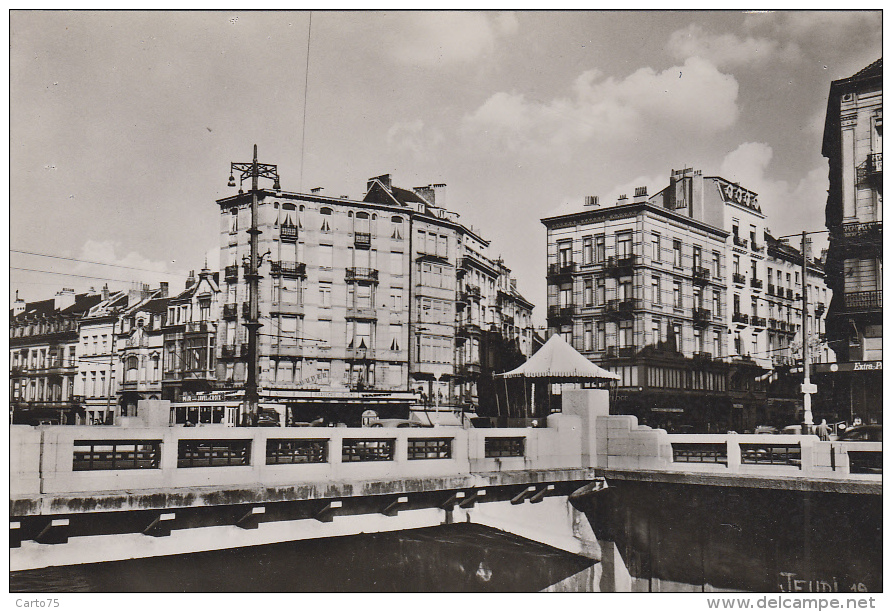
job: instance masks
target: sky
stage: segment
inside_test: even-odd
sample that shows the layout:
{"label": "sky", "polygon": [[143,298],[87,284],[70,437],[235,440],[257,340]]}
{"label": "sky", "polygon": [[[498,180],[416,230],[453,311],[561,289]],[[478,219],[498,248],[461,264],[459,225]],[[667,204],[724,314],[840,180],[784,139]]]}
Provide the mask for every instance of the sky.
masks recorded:
{"label": "sky", "polygon": [[124,289],[134,282],[169,282],[173,294],[182,289],[187,271],[218,266],[219,210],[214,201],[234,192],[226,186],[231,162],[249,162],[257,143],[260,163],[277,164],[283,190],[363,198],[367,178],[390,172],[397,187],[447,183],[444,205],[491,242],[491,255],[504,257],[524,295],[537,305],[534,320],[545,323],[546,232],[539,219],[581,208],[586,195],[598,195],[604,205],[642,185],[652,194],[667,185],[671,169],[693,167],[755,190],[774,236],[823,230],[828,167],[820,152],[829,83],[852,75],[882,56],[880,12],[433,12],[223,12],[10,12],[10,289],[27,301],[49,298],[63,287]]}

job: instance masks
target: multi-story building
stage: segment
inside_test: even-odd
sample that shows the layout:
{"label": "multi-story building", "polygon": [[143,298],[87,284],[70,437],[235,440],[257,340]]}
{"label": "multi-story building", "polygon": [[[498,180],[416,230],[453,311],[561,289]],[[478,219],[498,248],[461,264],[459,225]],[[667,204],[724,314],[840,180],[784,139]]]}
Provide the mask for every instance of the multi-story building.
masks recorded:
{"label": "multi-story building", "polygon": [[827,334],[840,363],[817,369],[826,375],[821,380],[832,385],[842,407],[840,418],[876,422],[882,422],[882,58],[851,77],[835,81],[830,86],[824,131],[822,152],[829,162],[829,185],[825,222],[831,236],[826,265],[828,285],[834,293],[827,314]]}
{"label": "multi-story building", "polygon": [[212,391],[216,385],[216,344],[217,328],[220,321],[219,294],[219,273],[210,271],[206,263],[196,279],[194,272],[190,272],[183,292],[168,300],[168,312],[163,330],[164,340],[162,387],[162,399],[178,402],[183,398],[183,394],[193,394]]}
{"label": "multi-story building", "polygon": [[[429,407],[453,408],[459,378],[477,373],[457,367],[456,355],[458,279],[467,241],[472,239],[485,247],[489,244],[458,223],[458,216],[437,205],[435,194],[446,186],[437,184],[409,191],[392,185],[389,174],[369,180],[363,201],[323,196],[319,189],[310,194],[259,189],[256,225],[261,256],[259,290],[258,384],[262,400],[288,405],[286,420],[309,421],[319,417],[358,424],[361,413],[370,410],[381,416],[406,416],[419,399]],[[248,256],[252,193],[241,193],[217,201],[221,211],[222,318],[217,335],[217,381],[236,390],[246,382],[246,329],[248,290],[242,264]]]}
{"label": "multi-story building", "polygon": [[154,290],[143,284],[139,296],[130,296],[127,308],[121,312],[117,331],[115,335],[116,367],[115,376],[118,399],[119,415],[125,417],[135,416],[139,400],[148,399],[161,399],[162,387],[162,361],[164,346],[164,329],[168,307],[167,285]]}
{"label": "multi-story building", "polygon": [[36,424],[46,422],[68,424],[86,422],[83,399],[76,389],[78,366],[78,321],[82,315],[101,300],[101,295],[94,293],[77,294],[71,289],[63,289],[52,299],[27,304],[17,296],[10,314],[10,402],[12,422]]}
{"label": "multi-story building", "polygon": [[781,266],[772,264],[766,222],[755,193],[719,177],[703,177],[701,172],[687,169],[671,173],[669,186],[649,198],[645,187],[637,188],[633,202],[622,196],[614,206],[600,207],[595,197],[588,198],[583,212],[543,219],[548,231],[548,332],[562,334],[577,350],[622,376],[615,410],[637,415],[649,423],[671,426],[687,425],[705,430],[746,429],[772,419],[765,396],[773,366],[771,342],[777,342],[776,331],[768,327],[775,314],[767,295],[766,282]]}

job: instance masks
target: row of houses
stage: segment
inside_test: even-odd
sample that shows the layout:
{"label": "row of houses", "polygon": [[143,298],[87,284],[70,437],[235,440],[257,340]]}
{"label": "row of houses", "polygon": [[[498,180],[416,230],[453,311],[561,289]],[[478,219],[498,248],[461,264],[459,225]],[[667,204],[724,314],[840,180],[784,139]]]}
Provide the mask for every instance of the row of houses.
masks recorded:
{"label": "row of houses", "polygon": [[[183,293],[169,297],[167,286],[79,294],[65,289],[52,300],[27,304],[17,297],[10,318],[10,395],[15,419],[110,423],[134,413],[139,399],[166,399],[178,403],[216,399],[236,403],[253,366],[262,401],[287,406],[287,420],[306,422],[318,418],[355,423],[367,409],[381,416],[407,416],[410,407],[420,405],[432,410],[485,412],[496,403],[486,382],[494,368],[516,365],[534,351],[533,304],[523,297],[502,258],[490,256],[490,243],[442,205],[446,185],[430,185],[409,190],[393,186],[389,174],[370,179],[363,200],[262,189],[219,199],[221,270],[204,269],[188,278]],[[260,256],[257,295],[260,326],[255,363],[248,360],[246,324],[249,320],[249,259],[251,227],[256,227]],[[257,195],[256,219],[252,219],[252,196]],[[206,419],[229,418],[211,410]]]}

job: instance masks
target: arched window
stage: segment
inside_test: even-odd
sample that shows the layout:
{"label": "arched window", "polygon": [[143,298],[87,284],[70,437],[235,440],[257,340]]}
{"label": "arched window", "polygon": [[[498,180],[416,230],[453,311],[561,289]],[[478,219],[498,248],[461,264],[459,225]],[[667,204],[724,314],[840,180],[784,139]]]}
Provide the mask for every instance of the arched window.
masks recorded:
{"label": "arched window", "polygon": [[329,218],[332,214],[332,209],[325,207],[320,208],[320,213],[323,217],[321,228],[321,232],[331,232],[331,227],[329,222]]}
{"label": "arched window", "polygon": [[354,232],[363,233],[367,234],[370,233],[370,225],[369,214],[365,212],[358,212],[355,219],[354,224]]}
{"label": "arched window", "polygon": [[125,382],[137,382],[138,376],[139,360],[137,356],[130,356],[125,359],[124,365],[125,367]]}
{"label": "arched window", "polygon": [[230,233],[236,233],[238,230],[238,212],[237,208],[233,208],[230,215],[229,228]]}
{"label": "arched window", "polygon": [[398,240],[402,240],[404,235],[403,230],[403,219],[398,216],[393,216],[391,220],[392,231],[391,238]]}

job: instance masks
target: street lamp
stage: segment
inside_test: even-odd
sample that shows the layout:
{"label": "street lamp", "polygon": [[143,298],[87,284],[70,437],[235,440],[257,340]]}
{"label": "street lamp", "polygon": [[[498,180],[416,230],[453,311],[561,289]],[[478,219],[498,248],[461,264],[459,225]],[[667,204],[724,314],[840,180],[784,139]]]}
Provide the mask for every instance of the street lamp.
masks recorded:
{"label": "street lamp", "polygon": [[249,268],[245,276],[249,286],[249,310],[247,319],[244,324],[248,332],[247,373],[245,387],[245,409],[252,423],[256,422],[259,400],[257,388],[257,371],[258,367],[257,348],[258,329],[263,325],[258,320],[259,277],[258,268],[260,261],[258,239],[260,232],[257,222],[258,214],[258,178],[273,179],[275,191],[280,189],[279,177],[276,165],[258,163],[257,147],[255,143],[253,161],[249,163],[232,163],[228,186],[235,187],[235,173],[239,173],[239,193],[243,193],[240,185],[246,178],[251,177],[251,226],[248,231],[250,246]]}

